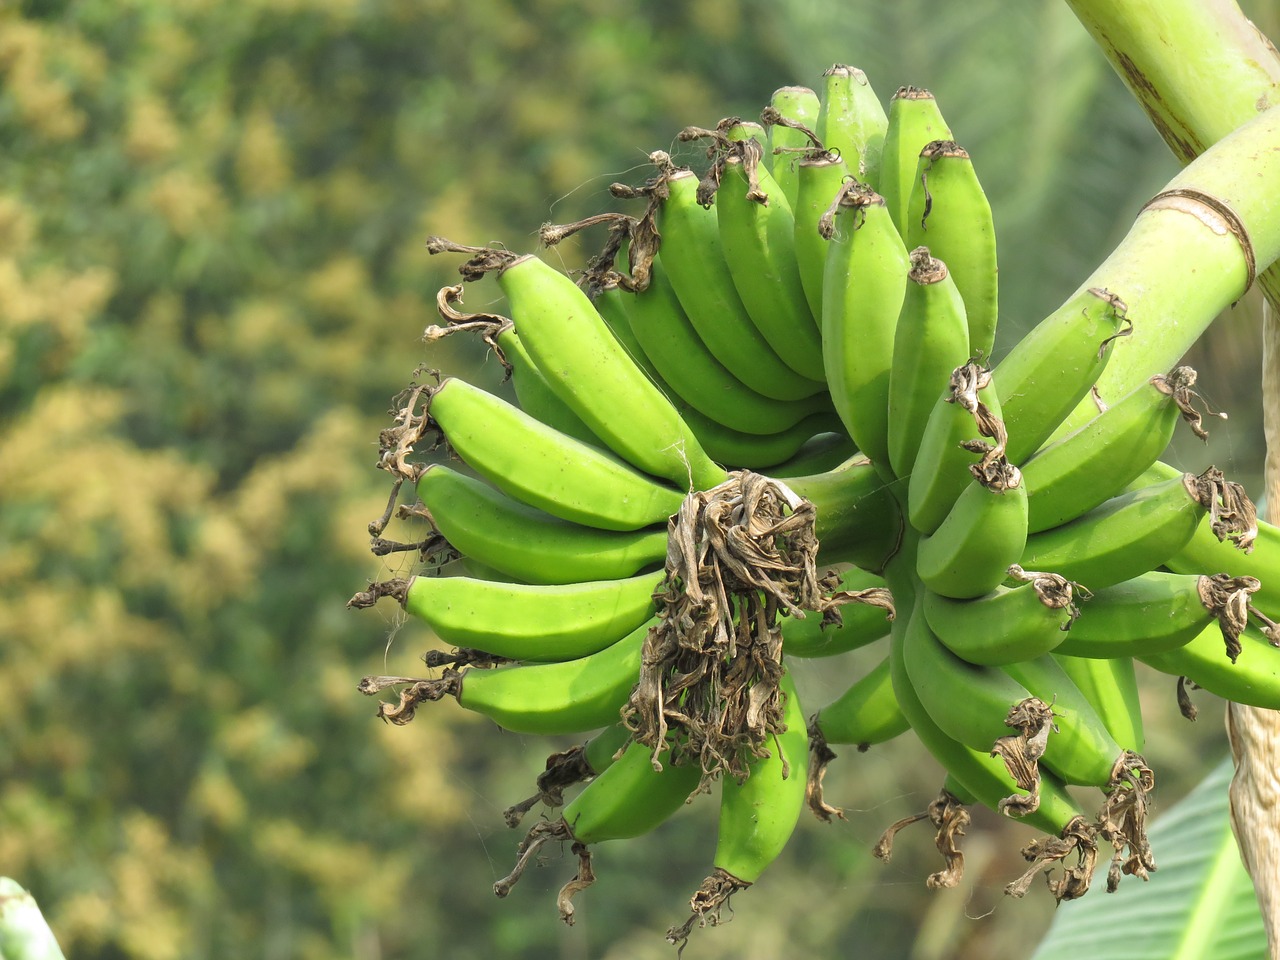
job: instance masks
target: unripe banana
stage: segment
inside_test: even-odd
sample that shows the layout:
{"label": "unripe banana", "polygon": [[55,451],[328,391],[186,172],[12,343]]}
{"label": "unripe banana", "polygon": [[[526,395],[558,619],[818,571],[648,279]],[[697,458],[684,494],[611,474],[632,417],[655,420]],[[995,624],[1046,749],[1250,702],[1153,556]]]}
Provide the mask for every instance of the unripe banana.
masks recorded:
{"label": "unripe banana", "polygon": [[1103,659],[1069,656],[1055,651],[1052,656],[1089,702],[1115,741],[1125,749],[1139,755],[1144,748],[1145,740],[1140,693],[1133,659],[1125,657]]}
{"label": "unripe banana", "polygon": [[876,574],[898,550],[903,534],[903,521],[897,501],[869,460],[860,456],[851,459],[836,469],[809,476],[788,478],[786,484],[795,493],[813,503],[816,509],[815,532],[821,545],[820,560],[824,563],[850,562]]}
{"label": "unripe banana", "polygon": [[843,160],[832,154],[823,154],[798,162],[798,196],[794,204],[794,245],[803,288],[813,317],[822,318],[824,272],[829,241],[820,230],[819,224],[839,192],[848,172]]}
{"label": "unripe banana", "polygon": [[970,357],[964,306],[957,288],[945,264],[931,256],[927,247],[917,247],[911,251],[911,266],[902,307],[896,327],[888,397],[888,452],[890,466],[897,477],[907,477],[911,473],[930,414],[940,396],[946,395],[950,373]]}
{"label": "unripe banana", "polygon": [[999,469],[1006,450],[1007,436],[1001,416],[998,396],[991,373],[973,360],[952,371],[948,389],[934,405],[926,424],[910,477],[908,491],[908,517],[913,527],[923,533],[931,533],[941,524],[959,496],[972,479],[985,476],[991,468]]}
{"label": "unripe banana", "polygon": [[[1004,488],[989,487],[975,479],[961,494],[943,522],[933,533],[921,538],[917,560],[917,571],[922,583],[935,593],[960,600],[975,598],[991,592],[1003,581],[1010,566],[1017,563],[1027,569],[1047,569],[1059,573],[1057,566],[1035,562],[1026,547],[1027,497],[1015,467],[1007,466],[1008,472],[1001,482]],[[1065,573],[1067,579],[1077,579]]]}
{"label": "unripe banana", "polygon": [[436,463],[424,467],[417,482],[417,492],[434,527],[457,551],[525,582],[546,584],[615,579],[633,576],[646,567],[660,566],[666,555],[666,527],[628,532],[607,531],[566,521],[511,499],[478,480]]}
{"label": "unripe banana", "polygon": [[999,586],[992,593],[970,600],[955,600],[924,591],[923,611],[934,632],[946,647],[962,659],[978,665],[997,665],[1038,657],[1055,649],[1064,642],[1079,611],[1074,602],[1074,592],[1070,583],[1057,575],[1046,573],[1028,573],[1013,567],[1021,584],[1013,587]]}
{"label": "unripe banana", "polygon": [[785,695],[784,731],[774,738],[769,754],[751,761],[749,776],[741,782],[729,777],[722,781],[714,870],[691,898],[692,917],[683,925],[671,929],[666,936],[672,943],[685,943],[694,923],[715,923],[732,894],[753,884],[786,847],[804,807],[807,782],[808,733],[801,703],[792,678],[785,671],[778,684]]}
{"label": "unripe banana", "polygon": [[1235,664],[1224,653],[1221,634],[1216,626],[1211,626],[1183,646],[1160,654],[1142,655],[1138,659],[1159,671],[1174,676],[1184,677],[1220,697],[1239,703],[1271,710],[1280,709],[1280,655],[1258,629],[1250,625],[1239,637],[1242,649]]}
{"label": "unripe banana", "polygon": [[998,310],[998,285],[996,237],[990,205],[976,175],[969,154],[952,139],[931,141],[922,149],[908,204],[908,228],[905,238],[908,248],[927,245],[933,255],[946,263],[964,302],[971,355],[989,359],[994,343]]}
{"label": "unripe banana", "polygon": [[823,708],[811,721],[811,728],[816,728],[827,743],[856,745],[860,751],[892,739],[911,727],[897,701],[892,685],[890,656],[886,654],[884,658],[864,676],[850,686],[846,692]]}
{"label": "unripe banana", "polygon": [[688,318],[712,353],[734,376],[760,394],[778,400],[798,400],[823,390],[823,384],[796,373],[780,359],[753,321],[737,290],[722,251],[717,214],[697,202],[698,179],[690,170],[673,168],[665,154],[655,154],[657,163],[666,176],[666,193],[655,213],[665,271]]}
{"label": "unripe banana", "polygon": [[770,435],[750,434],[732,430],[722,424],[691,409],[684,409],[682,414],[710,456],[719,463],[736,468],[748,468],[767,473],[775,466],[789,461],[814,437],[843,429],[838,417],[833,412],[822,412],[813,414],[791,427]]}
{"label": "unripe banana", "polygon": [[952,139],[951,131],[940,113],[935,99],[930,92],[921,88],[907,86],[899,89],[889,103],[878,190],[883,195],[892,220],[899,233],[905,237],[908,233],[908,205],[916,175],[920,151],[931,141]]}
{"label": "unripe banana", "polygon": [[633,743],[566,807],[558,820],[538,822],[519,846],[516,865],[510,875],[494,883],[495,895],[505,897],[544,843],[550,840],[571,842],[580,864],[577,876],[562,887],[557,899],[561,919],[571,925],[574,921],[573,897],[595,881],[589,846],[606,841],[637,837],[652,831],[682,807],[698,785],[701,771],[695,763],[654,769],[648,748],[638,743]]}
{"label": "unripe banana", "polygon": [[464,276],[475,277],[496,268],[499,284],[510,302],[514,322],[523,344],[553,389],[606,445],[642,471],[673,481],[682,489],[704,489],[724,480],[726,473],[707,456],[674,406],[633,362],[585,294],[572,280],[533,255],[516,256],[505,251],[487,250],[476,254],[464,267]]}
{"label": "unripe banana", "polygon": [[798,175],[797,162],[802,153],[814,146],[809,134],[816,129],[820,108],[819,96],[811,88],[800,86],[786,86],[775,91],[770,102],[773,112],[767,122],[770,139],[768,150],[772,157],[771,174],[794,208],[798,193]]}
{"label": "unripe banana", "polygon": [[703,342],[687,317],[666,275],[664,257],[657,256],[652,260],[648,287],[641,292],[623,295],[633,335],[667,386],[686,404],[732,430],[754,434],[773,434],[786,430],[811,415],[831,408],[828,398],[821,392],[800,400],[784,401],[770,399],[754,391],[733,376]]}
{"label": "unripe banana", "polygon": [[807,305],[794,248],[794,217],[785,195],[759,163],[760,157],[750,140],[725,157],[722,180],[715,197],[723,253],[737,289],[755,324],[778,356],[797,373],[814,380],[822,380],[824,374],[819,331]]}
{"label": "unripe banana", "polygon": [[652,479],[603,451],[557,431],[504,400],[458,378],[448,377],[426,392],[426,415],[439,428],[450,447],[467,465],[500,490],[523,503],[563,519],[606,530],[633,530],[663,522],[679,510],[684,493]]}
{"label": "unripe banana", "polygon": [[1074,519],[1114,496],[1147,469],[1168,446],[1180,416],[1186,419],[1198,436],[1205,438],[1200,415],[1191,405],[1196,372],[1183,365],[1166,376],[1155,376],[1075,431],[1041,449],[1021,466],[1029,497],[1029,531],[1034,534]]}
{"label": "unripe banana", "polygon": [[[811,658],[831,656],[860,648],[887,636],[893,619],[893,611],[871,603],[850,603],[839,608],[841,622],[824,625],[823,617],[811,614],[802,619],[790,617],[782,621],[783,649],[784,656]],[[844,591],[863,591],[881,589],[888,593],[882,578],[857,567],[853,567],[841,572],[839,590]]]}
{"label": "unripe banana", "polygon": [[1019,465],[1040,448],[1058,426],[1088,393],[1110,358],[1114,338],[1123,335],[1127,306],[1119,297],[1102,288],[1090,288],[1077,293],[1023,337],[993,371],[1001,386],[1002,412],[1010,437],[1008,455],[1011,462]]}
{"label": "unripe banana", "polygon": [[408,614],[426,622],[444,643],[516,660],[559,661],[575,659],[597,652],[633,630],[656,614],[653,594],[662,580],[659,574],[645,574],[630,578],[559,585],[510,584],[464,577],[416,576],[395,594]]}
{"label": "unripe banana", "polygon": [[770,476],[778,479],[816,474],[835,469],[857,455],[858,451],[846,434],[841,429],[818,434],[809,438],[794,455],[764,471]]}
{"label": "unripe banana", "polygon": [[825,228],[830,234],[823,284],[822,329],[824,368],[835,408],[858,448],[883,469],[888,470],[888,398],[896,329],[905,294],[911,259],[885,207],[883,199],[868,190],[849,187],[831,209]]}
{"label": "unripe banana", "polygon": [[824,87],[817,129],[818,138],[826,149],[838,152],[850,171],[862,182],[876,190],[880,176],[881,158],[888,122],[884,109],[862,70],[843,64],[835,64],[824,73]]}
{"label": "unripe banana", "polygon": [[1225,574],[1207,576],[1151,571],[1093,593],[1085,604],[1083,615],[1055,652],[1069,656],[1106,659],[1158,654],[1178,648],[1197,636],[1217,619],[1226,637],[1237,637],[1247,620],[1249,598],[1260,582],[1252,578],[1232,578]]}
{"label": "unripe banana", "polygon": [[1020,564],[1026,568],[1051,570],[1094,591],[1137,577],[1162,565],[1191,538],[1205,511],[1198,493],[1196,476],[1188,474],[1115,497],[1073,521],[1028,537]]}
{"label": "unripe banana", "polygon": [[599,652],[571,661],[525,664],[489,669],[446,670],[439,679],[420,680],[398,677],[367,677],[359,684],[360,691],[373,696],[392,684],[407,682],[412,685],[401,692],[398,706],[384,701],[380,706],[379,717],[401,725],[410,722],[419,704],[453,696],[464,709],[485,715],[511,732],[550,735],[579,734],[615,723],[638,677],[643,643],[654,618]]}

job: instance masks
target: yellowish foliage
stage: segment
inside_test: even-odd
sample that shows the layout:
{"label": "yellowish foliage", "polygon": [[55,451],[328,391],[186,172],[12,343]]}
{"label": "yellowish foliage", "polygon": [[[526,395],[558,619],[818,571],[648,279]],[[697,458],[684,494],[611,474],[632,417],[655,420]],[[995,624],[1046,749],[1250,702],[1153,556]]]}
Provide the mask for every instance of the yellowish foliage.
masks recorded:
{"label": "yellowish foliage", "polygon": [[161,98],[153,95],[139,97],[130,104],[130,113],[124,137],[124,149],[129,158],[138,164],[150,164],[169,159],[178,149],[182,141],[182,133],[167,105]]}
{"label": "yellowish foliage", "polygon": [[291,175],[288,148],[278,131],[269,111],[260,106],[250,112],[244,120],[242,132],[236,154],[235,165],[237,180],[241,190],[248,196],[261,196],[276,193],[289,182]]}
{"label": "yellowish foliage", "polygon": [[188,238],[200,233],[219,231],[225,223],[227,212],[226,200],[216,182],[203,172],[187,169],[175,169],[159,176],[151,185],[145,196],[146,203],[164,219],[170,229],[181,238]]}

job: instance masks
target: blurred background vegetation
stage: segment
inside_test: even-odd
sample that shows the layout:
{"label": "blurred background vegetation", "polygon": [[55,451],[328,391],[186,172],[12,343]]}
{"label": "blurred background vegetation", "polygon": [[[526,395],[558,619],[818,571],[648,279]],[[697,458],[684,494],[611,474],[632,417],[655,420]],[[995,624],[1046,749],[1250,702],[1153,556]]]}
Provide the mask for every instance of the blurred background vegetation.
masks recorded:
{"label": "blurred background vegetation", "polygon": [[[698,803],[649,839],[602,847],[574,929],[557,921],[552,893],[574,870],[571,856],[535,871],[502,903],[489,888],[509,867],[516,840],[500,811],[529,792],[546,754],[567,744],[498,733],[445,702],[404,730],[380,725],[354,685],[364,673],[411,673],[429,637],[386,611],[349,613],[343,602],[367,580],[402,570],[369,557],[365,527],[385,503],[385,478],[372,468],[386,405],[421,360],[497,388],[498,370],[477,345],[448,341],[428,354],[418,339],[453,265],[427,259],[426,234],[532,249],[540,222],[570,220],[608,207],[610,181],[644,179],[644,157],[688,124],[757,113],[778,85],[815,84],[832,61],[861,65],[886,100],[901,83],[932,88],[987,184],[1000,226],[1003,347],[1059,303],[1124,233],[1140,205],[1176,167],[1061,2],[659,0],[642,6],[587,0],[31,0],[0,5],[0,870],[34,891],[68,954],[78,958],[670,958],[662,933],[680,919],[714,848],[714,804]],[[803,822],[784,858],[738,902],[739,921],[695,936],[685,957],[974,958],[1025,954],[1053,912],[1048,895],[1004,903],[1001,886],[1019,872],[1024,829],[981,816],[968,835],[969,874],[960,889],[930,895],[922,885],[937,856],[925,831],[904,834],[888,867],[867,853],[882,828],[933,798],[940,771],[909,738],[840,759],[828,778],[828,798],[849,808],[848,823]],[[1233,418],[1216,428],[1210,449],[1182,447],[1173,455],[1198,470],[1213,461],[1257,490],[1261,455],[1256,393],[1257,313],[1243,302],[1195,353],[1204,391]],[[1225,749],[1216,708],[1201,695],[1202,722],[1189,727],[1176,712],[1171,680],[1150,680],[1148,757],[1161,775],[1158,804],[1172,804]],[[801,675],[815,709],[866,665],[856,657]],[[1279,25],[1260,1],[1244,6],[1273,37]],[[572,268],[585,254],[570,241],[550,254]]]}

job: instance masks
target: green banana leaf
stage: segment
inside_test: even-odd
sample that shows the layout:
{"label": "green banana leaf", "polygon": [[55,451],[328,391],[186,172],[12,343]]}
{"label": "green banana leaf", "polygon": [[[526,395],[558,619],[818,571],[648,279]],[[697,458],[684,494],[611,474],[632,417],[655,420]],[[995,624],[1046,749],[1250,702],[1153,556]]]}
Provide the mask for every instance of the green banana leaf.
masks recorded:
{"label": "green banana leaf", "polygon": [[12,879],[0,876],[0,960],[64,960],[64,956],[32,895]]}
{"label": "green banana leaf", "polygon": [[1107,895],[1101,872],[1090,892],[1078,902],[1062,904],[1032,960],[1256,960],[1267,956],[1266,934],[1251,882],[1242,864],[1229,823],[1227,794],[1234,766],[1228,756],[1195,789],[1154,823],[1149,834],[1158,867],[1146,884],[1127,877],[1115,893]]}

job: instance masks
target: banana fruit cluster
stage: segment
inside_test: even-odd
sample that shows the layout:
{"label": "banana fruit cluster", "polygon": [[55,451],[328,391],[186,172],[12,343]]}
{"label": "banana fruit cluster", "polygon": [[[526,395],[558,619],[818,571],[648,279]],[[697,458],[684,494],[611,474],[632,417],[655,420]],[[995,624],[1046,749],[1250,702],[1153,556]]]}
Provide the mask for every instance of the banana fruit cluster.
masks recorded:
{"label": "banana fruit cluster", "polygon": [[[537,256],[431,238],[429,252],[462,254],[462,281],[495,275],[509,315],[461,311],[463,284],[444,288],[427,342],[465,333],[482,336],[512,378],[516,404],[456,377],[418,371],[379,438],[380,466],[394,477],[388,508],[370,527],[376,554],[411,550],[423,561],[417,576],[371,584],[350,606],[391,598],[453,651],[427,655],[439,677],[365,677],[361,692],[398,691],[378,715],[407,724],[421,703],[449,697],[516,733],[586,736],[580,747],[550,755],[533,795],[507,811],[512,826],[537,805],[560,812],[539,820],[519,846],[514,871],[494,887],[503,896],[546,841],[569,843],[580,864],[558,898],[562,918],[572,923],[575,896],[593,881],[590,846],[646,833],[701,795],[719,791],[719,836],[712,870],[668,938],[680,944],[780,855],[806,805],[824,820],[844,815],[821,795],[832,744],[870,747],[912,730],[947,771],[938,800],[927,811],[947,863],[928,883],[954,885],[964,861],[956,842],[975,802],[1044,830],[1023,852],[1031,867],[1006,889],[1018,896],[1043,872],[1057,900],[1079,897],[1109,848],[1108,886],[1156,867],[1142,821],[1155,777],[1145,763],[1135,661],[1174,676],[1185,712],[1188,684],[1255,706],[1280,708],[1280,627],[1280,530],[1259,522],[1245,492],[1212,467],[1190,475],[1158,461],[1180,421],[1205,436],[1192,369],[1156,370],[1126,397],[1097,397],[1097,416],[1071,433],[1057,428],[1092,390],[1117,343],[1133,325],[1122,289],[1086,288],[993,364],[998,309],[996,232],[974,165],[927,90],[904,86],[883,106],[859,69],[835,65],[819,89],[782,87],[755,125],[732,117],[712,129],[689,127],[676,140],[707,148],[697,171],[656,150],[651,179],[612,192],[643,207],[542,229],[548,245],[580,230],[603,229],[602,249],[576,279]],[[839,698],[807,714],[788,662],[865,649],[865,665]],[[424,536],[401,544],[382,538],[393,516],[424,526]],[[888,830],[875,852],[886,859],[903,820]],[[417,497],[395,509],[405,482]]]}

